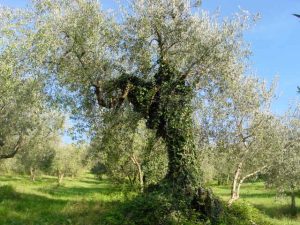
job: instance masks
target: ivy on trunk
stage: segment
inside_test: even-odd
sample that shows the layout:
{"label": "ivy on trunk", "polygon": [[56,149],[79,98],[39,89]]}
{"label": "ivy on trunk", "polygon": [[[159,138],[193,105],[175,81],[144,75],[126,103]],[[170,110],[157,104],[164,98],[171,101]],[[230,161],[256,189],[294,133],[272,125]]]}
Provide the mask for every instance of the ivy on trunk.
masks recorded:
{"label": "ivy on trunk", "polygon": [[[194,161],[194,153],[195,149],[192,131],[192,111],[191,102],[194,96],[193,90],[187,82],[178,75],[178,71],[168,65],[168,63],[161,61],[159,64],[160,68],[151,82],[132,75],[123,75],[110,84],[120,90],[121,95],[112,99],[106,99],[102,97],[106,95],[96,87],[95,90],[99,105],[110,108],[113,107],[120,107],[126,98],[133,106],[134,110],[140,113],[146,120],[147,127],[156,131],[157,138],[162,138],[166,144],[169,162],[168,163],[168,172],[163,182],[169,184],[177,190],[185,191],[196,186],[196,175],[193,167]],[[113,102],[113,104],[108,104],[105,102]]]}

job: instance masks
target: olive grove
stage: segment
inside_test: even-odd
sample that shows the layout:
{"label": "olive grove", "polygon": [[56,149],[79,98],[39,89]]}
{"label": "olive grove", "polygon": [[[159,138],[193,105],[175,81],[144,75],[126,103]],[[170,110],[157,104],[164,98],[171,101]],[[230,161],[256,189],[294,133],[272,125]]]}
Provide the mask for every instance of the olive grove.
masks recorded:
{"label": "olive grove", "polygon": [[[270,105],[274,95],[274,86],[270,87],[249,74],[247,59],[250,52],[243,38],[243,32],[257,18],[243,11],[231,19],[223,19],[200,10],[200,1],[178,0],[131,0],[117,12],[104,11],[97,0],[33,0],[31,7],[26,10],[1,9],[1,36],[0,60],[1,83],[6,88],[0,90],[0,123],[6,125],[0,127],[0,158],[11,158],[39,126],[31,121],[40,121],[45,107],[56,106],[73,117],[77,122],[78,131],[86,131],[89,136],[90,144],[87,156],[93,163],[115,180],[137,185],[145,198],[152,197],[167,208],[166,214],[170,216],[187,213],[191,218],[195,211],[200,219],[209,221],[213,224],[221,223],[221,215],[227,207],[205,187],[206,181],[221,174],[232,182],[230,206],[238,198],[242,183],[247,179],[263,172],[272,171],[276,157],[282,154],[281,121],[270,112]],[[57,144],[53,149],[52,170],[56,172],[60,185],[64,176],[76,174],[83,165],[81,152],[75,148]],[[42,141],[24,155],[23,162],[33,169],[34,162],[49,144]],[[59,123],[53,131],[53,139],[60,128]],[[223,159],[222,168],[217,164]],[[11,124],[4,121],[18,121]]]}

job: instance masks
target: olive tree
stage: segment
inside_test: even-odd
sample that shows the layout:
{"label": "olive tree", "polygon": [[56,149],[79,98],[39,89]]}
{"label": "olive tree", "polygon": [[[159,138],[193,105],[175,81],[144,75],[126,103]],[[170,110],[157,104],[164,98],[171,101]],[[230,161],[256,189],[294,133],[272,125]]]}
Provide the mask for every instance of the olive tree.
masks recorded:
{"label": "olive tree", "polygon": [[159,191],[174,197],[181,196],[190,206],[193,199],[201,193],[198,173],[195,163],[195,144],[193,131],[192,108],[192,100],[197,97],[197,94],[212,84],[224,90],[230,83],[241,76],[244,70],[243,59],[248,55],[248,51],[244,46],[242,38],[242,30],[246,27],[248,15],[238,16],[232,20],[227,19],[221,22],[207,13],[197,10],[199,1],[177,0],[164,0],[160,1],[146,0],[132,0],[119,17],[115,18],[110,13],[101,10],[97,0],[70,0],[66,1],[58,0],[35,0],[27,28],[27,40],[31,45],[29,49],[33,72],[39,73],[61,87],[68,100],[63,102],[72,113],[83,116],[89,121],[97,121],[94,117],[102,111],[122,110],[125,102],[145,121],[147,128],[155,132],[156,138],[164,141],[168,158],[167,173],[158,186]]}
{"label": "olive tree", "polygon": [[35,181],[36,176],[36,172],[40,170],[40,171],[49,172],[55,152],[55,146],[59,139],[60,132],[62,131],[64,119],[60,113],[53,111],[48,110],[50,112],[45,112],[40,115],[39,128],[38,126],[37,132],[31,134],[30,140],[27,144],[23,146],[23,151],[19,154],[18,159],[18,163],[22,165],[26,171],[30,172],[30,177],[32,181]]}
{"label": "olive tree", "polygon": [[[188,172],[190,163],[180,163],[192,157],[193,142],[189,127],[192,126],[190,105],[196,91],[201,89],[205,82],[215,82],[226,86],[227,81],[240,76],[240,70],[236,71],[238,60],[246,54],[240,47],[240,28],[244,21],[227,21],[221,24],[205,15],[192,13],[190,4],[186,1],[132,1],[131,6],[133,11],[125,15],[121,25],[117,24],[100,10],[97,3],[93,1],[36,1],[36,8],[40,10],[40,15],[43,21],[39,23],[37,29],[50,39],[57,49],[49,45],[48,38],[40,39],[41,43],[57,51],[50,54],[47,66],[56,72],[57,79],[76,95],[78,105],[90,100],[89,104],[99,104],[91,106],[112,109],[121,107],[125,99],[130,102],[135,111],[147,120],[147,127],[157,131],[157,136],[163,138],[166,142],[169,155],[169,168],[167,178],[180,183],[184,180],[186,185],[192,181],[192,173]],[[181,136],[175,139],[176,134]]]}
{"label": "olive tree", "polygon": [[209,147],[211,158],[210,162],[215,165],[215,170],[216,176],[225,178],[229,176],[232,183],[230,204],[239,198],[239,194],[242,183],[246,180],[254,177],[260,173],[265,172],[272,163],[272,159],[276,157],[280,150],[280,133],[278,132],[279,120],[273,116],[270,110],[271,101],[274,95],[274,84],[268,89],[264,83],[253,77],[245,77],[241,79],[237,79],[225,90],[218,92],[213,86],[204,93],[198,102],[198,108],[196,112],[200,122],[200,126],[205,132],[200,135],[206,138]]}
{"label": "olive tree", "polygon": [[297,212],[296,203],[296,194],[299,190],[300,182],[300,144],[299,146],[300,125],[299,108],[297,109],[291,110],[282,117],[280,131],[279,129],[280,135],[279,139],[281,142],[281,149],[280,153],[274,160],[273,164],[268,172],[267,183],[269,186],[274,187],[281,193],[286,192],[291,196],[291,212],[292,216],[296,216]]}
{"label": "olive tree", "polygon": [[264,83],[260,84],[252,79],[248,79],[238,90],[245,92],[235,92],[236,94],[233,99],[233,113],[230,119],[232,122],[230,128],[231,132],[226,133],[230,135],[227,139],[225,146],[231,150],[231,152],[235,169],[233,175],[231,191],[231,197],[229,204],[239,198],[240,187],[244,181],[256,175],[266,169],[271,162],[269,159],[276,156],[276,150],[277,136],[274,129],[277,125],[276,120],[269,110],[270,102],[273,96],[273,90],[266,90]]}
{"label": "olive tree", "polygon": [[61,143],[58,146],[58,143],[55,143],[55,154],[52,163],[52,171],[57,177],[58,186],[59,185],[61,185],[65,176],[69,176],[72,177],[76,176],[80,174],[80,172],[84,170],[84,161],[86,152],[84,147],[77,146],[73,145],[68,145]]}
{"label": "olive tree", "polygon": [[42,119],[41,116],[44,110],[45,96],[43,93],[43,83],[39,77],[31,75],[30,59],[26,56],[28,45],[25,33],[21,32],[27,24],[27,13],[18,10],[14,11],[6,8],[0,8],[0,15],[0,88],[0,159],[6,159],[14,157],[18,151],[28,144],[31,140],[39,131],[40,123]]}

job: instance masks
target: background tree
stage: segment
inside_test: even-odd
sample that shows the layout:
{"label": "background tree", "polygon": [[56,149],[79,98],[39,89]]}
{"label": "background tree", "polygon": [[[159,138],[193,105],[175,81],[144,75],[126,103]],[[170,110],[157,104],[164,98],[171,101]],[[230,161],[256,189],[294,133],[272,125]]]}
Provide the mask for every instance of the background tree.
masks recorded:
{"label": "background tree", "polygon": [[291,216],[297,216],[296,199],[296,194],[299,190],[300,182],[300,144],[299,140],[300,130],[299,109],[295,109],[289,111],[282,119],[282,125],[280,128],[280,135],[279,139],[281,142],[281,151],[279,155],[274,160],[272,167],[270,168],[269,175],[267,178],[267,184],[272,187],[276,187],[280,193],[288,193],[291,197]]}
{"label": "background tree", "polygon": [[18,161],[24,168],[26,172],[30,172],[31,181],[35,181],[36,172],[41,171],[49,173],[55,153],[55,149],[56,143],[60,141],[59,136],[62,131],[62,127],[64,119],[58,112],[52,111],[44,112],[41,116],[40,126],[38,128],[37,132],[31,135],[29,143],[23,147],[23,151],[21,153],[18,157]]}
{"label": "background tree", "polygon": [[25,76],[24,71],[15,67],[17,60],[11,57],[9,53],[0,53],[0,71],[1,75],[0,80],[1,89],[0,98],[0,122],[1,126],[0,131],[0,159],[12,158],[28,140],[30,133],[37,129],[38,129],[38,123],[35,123],[35,118],[38,118],[42,107],[41,102],[43,98],[40,93],[40,89],[38,81],[32,78],[22,78],[22,75]]}
{"label": "background tree", "polygon": [[200,145],[205,143],[209,151],[203,152],[209,162],[206,162],[204,166],[208,164],[215,165],[214,171],[216,176],[226,178],[230,173],[230,179],[232,182],[231,190],[232,194],[230,204],[239,198],[240,187],[245,180],[255,176],[267,169],[272,163],[272,158],[276,157],[280,148],[277,139],[280,135],[277,131],[279,121],[274,117],[270,111],[270,107],[273,96],[274,85],[269,89],[266,88],[266,84],[252,77],[237,79],[226,89],[220,92],[213,86],[205,92],[203,92],[197,103],[196,117],[200,123],[200,136],[206,138],[200,141]]}
{"label": "background tree", "polygon": [[137,182],[141,189],[146,185],[157,183],[166,174],[166,158],[164,146],[160,141],[156,141],[154,133],[147,129],[145,125],[145,121],[141,120],[135,112],[128,108],[129,109],[111,113],[107,113],[104,117],[105,123],[105,127],[99,130],[92,142],[92,147],[90,153],[90,157],[93,158],[97,166],[101,165],[105,167],[105,172],[112,178],[120,182],[129,181],[132,186]]}
{"label": "background tree", "polygon": [[59,146],[57,142],[55,145],[55,154],[54,158],[52,162],[52,169],[53,173],[57,176],[57,179],[58,185],[61,185],[63,181],[63,178],[67,176],[73,177],[78,175],[78,174],[84,170],[84,160],[86,156],[85,148],[77,146],[72,145],[60,144]]}
{"label": "background tree", "polygon": [[7,8],[1,8],[0,19],[0,34],[1,38],[0,45],[1,45],[0,52],[0,112],[0,159],[5,159],[14,157],[17,152],[25,145],[27,145],[39,130],[41,119],[40,117],[43,111],[44,105],[46,98],[43,92],[44,85],[41,79],[37,75],[31,76],[31,72],[30,59],[26,55],[28,46],[27,37],[24,32],[20,32],[24,27],[28,21],[26,17],[28,13],[17,10],[14,11]]}

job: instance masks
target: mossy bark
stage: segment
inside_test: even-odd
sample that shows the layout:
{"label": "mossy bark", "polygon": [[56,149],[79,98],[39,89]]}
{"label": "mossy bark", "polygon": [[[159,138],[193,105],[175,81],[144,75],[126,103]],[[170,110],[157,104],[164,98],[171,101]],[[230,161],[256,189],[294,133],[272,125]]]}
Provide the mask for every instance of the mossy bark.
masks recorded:
{"label": "mossy bark", "polygon": [[[119,107],[126,98],[133,106],[135,110],[140,113],[146,120],[146,124],[148,128],[156,131],[156,137],[163,139],[166,145],[168,158],[168,170],[166,176],[158,185],[155,189],[165,193],[175,199],[183,199],[189,208],[200,211],[204,215],[209,218],[217,218],[222,204],[213,196],[211,192],[203,188],[197,180],[197,174],[195,164],[195,148],[193,132],[192,110],[192,101],[194,97],[193,89],[190,85],[180,73],[163,62],[161,62],[160,67],[153,79],[149,81],[135,76],[124,75],[113,82],[113,86],[119,88],[122,96],[115,100],[111,101],[115,107]],[[99,105],[106,101],[101,98],[99,89],[95,89]]]}

